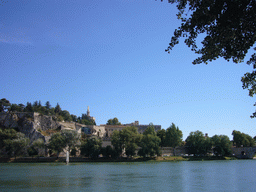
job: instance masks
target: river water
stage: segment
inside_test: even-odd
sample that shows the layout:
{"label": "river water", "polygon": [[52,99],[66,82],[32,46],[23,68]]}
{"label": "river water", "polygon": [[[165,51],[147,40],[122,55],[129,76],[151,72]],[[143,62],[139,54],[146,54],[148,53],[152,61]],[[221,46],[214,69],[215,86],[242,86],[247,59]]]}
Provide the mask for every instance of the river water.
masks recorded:
{"label": "river water", "polygon": [[70,191],[74,192],[79,191],[166,191],[247,191],[256,191],[256,160],[233,160],[231,161],[198,161],[166,162],[145,162],[123,163],[71,163],[67,165],[63,163],[0,163],[0,191],[22,191],[26,192],[33,191],[55,191]]}

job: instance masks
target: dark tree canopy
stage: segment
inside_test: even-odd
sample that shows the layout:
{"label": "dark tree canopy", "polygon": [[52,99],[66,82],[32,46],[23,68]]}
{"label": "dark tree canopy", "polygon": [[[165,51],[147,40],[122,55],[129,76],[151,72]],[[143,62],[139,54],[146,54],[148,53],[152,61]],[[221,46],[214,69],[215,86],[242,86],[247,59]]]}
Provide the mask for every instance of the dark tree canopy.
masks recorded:
{"label": "dark tree canopy", "polygon": [[84,155],[93,159],[99,158],[98,157],[101,152],[102,144],[102,140],[97,138],[91,138],[89,139],[88,139],[84,142],[81,144],[81,155]]}
{"label": "dark tree canopy", "polygon": [[143,135],[147,135],[150,134],[156,136],[156,134],[154,126],[151,122],[149,125],[143,133]]}
{"label": "dark tree canopy", "polygon": [[121,125],[121,122],[119,122],[118,118],[114,117],[116,118],[110,119],[108,120],[107,125]]}
{"label": "dark tree canopy", "polygon": [[181,130],[179,130],[179,129],[173,122],[172,124],[168,129],[167,127],[166,134],[166,146],[174,147],[181,146],[182,142],[182,139],[183,135]]}
{"label": "dark tree canopy", "polygon": [[236,147],[242,147],[240,146],[247,147],[251,147],[255,145],[255,141],[250,135],[243,133],[242,133],[239,131],[234,130],[232,133],[233,137],[233,141]]}
{"label": "dark tree canopy", "polygon": [[[169,45],[166,51],[170,52],[177,43],[178,45],[180,37],[185,37],[185,42],[195,53],[203,55],[192,62],[195,64],[206,63],[221,57],[229,61],[231,58],[235,63],[242,62],[248,51],[255,43],[256,39],[255,30],[256,32],[256,4],[255,0],[168,0],[169,3],[176,3],[179,11],[177,16],[182,22],[180,27],[176,29]],[[205,39],[201,42],[203,47],[199,49],[195,41],[200,33],[205,35]]]}
{"label": "dark tree canopy", "polygon": [[224,135],[214,135],[211,139],[213,146],[213,151],[216,156],[227,156],[231,155],[232,151],[231,149],[232,145],[230,141],[228,136]]}
{"label": "dark tree canopy", "polygon": [[212,140],[208,137],[205,137],[201,131],[195,131],[190,133],[186,140],[186,146],[188,147],[189,153],[189,154],[200,155],[198,156],[205,155],[210,151],[212,146],[211,141]]}
{"label": "dark tree canopy", "polygon": [[113,145],[115,153],[118,155],[116,156],[121,156],[122,153],[125,149],[125,152],[128,157],[134,156],[136,154],[136,150],[140,141],[141,138],[137,130],[137,128],[133,127],[127,127],[120,131],[114,131],[112,135],[111,136],[111,144]]}
{"label": "dark tree canopy", "polygon": [[[169,54],[175,45],[179,43],[181,37],[185,37],[185,43],[193,51],[201,56],[194,60],[192,64],[208,63],[221,57],[228,61],[232,59],[234,63],[242,63],[249,50],[253,48],[254,52],[247,64],[252,65],[254,70],[245,74],[244,75],[241,80],[243,84],[243,89],[249,89],[249,96],[256,94],[256,47],[255,48],[256,37],[255,33],[256,29],[256,0],[168,0],[169,3],[176,4],[179,11],[177,16],[182,22],[180,27],[175,30],[168,47],[166,50]],[[200,49],[196,42],[199,34],[205,35]],[[256,111],[251,117],[256,117]]]}
{"label": "dark tree canopy", "polygon": [[8,110],[8,107],[9,109],[11,105],[10,102],[6,99],[4,98],[0,100],[0,112],[4,112],[4,111]]}

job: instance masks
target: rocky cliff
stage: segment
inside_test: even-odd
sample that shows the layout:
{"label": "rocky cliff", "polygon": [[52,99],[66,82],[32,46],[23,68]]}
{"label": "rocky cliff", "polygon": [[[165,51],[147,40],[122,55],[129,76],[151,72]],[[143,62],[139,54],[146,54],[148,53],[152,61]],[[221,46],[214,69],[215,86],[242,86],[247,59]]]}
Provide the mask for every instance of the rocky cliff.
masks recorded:
{"label": "rocky cliff", "polygon": [[19,112],[11,113],[13,112],[7,113],[2,112],[1,114],[0,112],[0,126],[6,128],[12,128],[23,133],[29,138],[31,143],[35,140],[39,138],[41,138],[46,142],[48,141],[50,137],[46,136],[41,133],[42,131],[51,130],[55,130],[59,128],[61,128],[59,123],[51,116],[40,115],[39,113],[23,113]]}

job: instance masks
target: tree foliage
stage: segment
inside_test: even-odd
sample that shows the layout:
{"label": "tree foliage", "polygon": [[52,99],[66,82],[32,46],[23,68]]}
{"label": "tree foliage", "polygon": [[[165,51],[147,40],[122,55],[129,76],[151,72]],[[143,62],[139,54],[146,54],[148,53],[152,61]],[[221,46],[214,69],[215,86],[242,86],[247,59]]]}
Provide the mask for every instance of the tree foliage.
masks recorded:
{"label": "tree foliage", "polygon": [[0,129],[0,151],[4,152],[11,156],[14,155],[15,157],[18,155],[25,154],[26,148],[27,148],[29,143],[29,139],[22,133],[18,132],[13,129],[8,129],[8,128],[6,129]]}
{"label": "tree foliage", "polygon": [[65,130],[61,132],[61,134],[64,138],[65,146],[66,149],[70,152],[72,148],[75,148],[78,144],[79,146],[79,136],[77,132],[72,130]]}
{"label": "tree foliage", "polygon": [[[194,60],[192,64],[208,63],[221,57],[228,61],[232,59],[234,63],[238,63],[243,62],[245,57],[250,49],[256,51],[256,47],[252,48],[255,44],[256,40],[255,30],[256,32],[256,21],[255,17],[256,13],[256,0],[168,0],[169,3],[176,4],[179,11],[177,16],[181,21],[181,25],[175,30],[168,47],[166,50],[169,54],[175,45],[179,43],[181,37],[185,37],[185,42],[188,47],[197,54],[202,55]],[[252,65],[254,70],[245,74],[244,75],[241,80],[243,84],[243,88],[249,90],[249,95],[252,96],[256,93],[256,53],[253,53],[247,63],[248,65]],[[198,48],[196,41],[200,33],[205,37],[201,43],[201,48]],[[251,116],[252,117],[256,117],[256,112]]]}
{"label": "tree foliage", "polygon": [[81,150],[81,155],[83,155],[87,157],[89,157],[93,159],[99,158],[97,157],[100,155],[102,146],[102,140],[98,138],[91,138],[89,139],[88,139],[84,142],[82,142],[80,150]]}
{"label": "tree foliage", "polygon": [[186,141],[186,146],[188,147],[189,153],[190,154],[192,154],[200,156],[205,155],[210,152],[212,146],[211,139],[209,137],[205,137],[201,131],[194,131],[196,132],[191,132],[188,137],[187,136],[185,143]]}
{"label": "tree foliage", "polygon": [[13,129],[0,129],[0,150],[4,149],[5,145],[5,140],[12,140],[17,138],[17,131],[16,131]]}
{"label": "tree foliage", "polygon": [[236,147],[242,147],[240,146],[247,147],[251,147],[255,145],[255,140],[250,136],[248,134],[242,133],[239,131],[234,130],[232,133],[233,137],[233,141]]}
{"label": "tree foliage", "polygon": [[52,150],[57,153],[57,157],[61,151],[62,152],[65,149],[69,151],[69,152],[78,145],[79,145],[79,137],[76,131],[66,130],[64,130],[64,131],[53,134],[49,141],[48,147],[51,151]]}
{"label": "tree foliage", "polygon": [[118,157],[119,156],[120,156],[125,149],[125,152],[128,157],[133,156],[136,154],[135,152],[138,146],[138,144],[140,140],[140,136],[138,133],[137,128],[133,127],[127,127],[120,131],[114,131],[112,135],[111,136],[111,143],[114,147],[114,150]]}
{"label": "tree foliage", "polygon": [[53,151],[57,153],[57,157],[61,151],[62,152],[66,145],[64,136],[60,133],[59,132],[54,134],[53,134],[50,139],[49,141],[48,148]]}
{"label": "tree foliage", "polygon": [[224,135],[214,135],[211,139],[213,147],[213,151],[216,156],[227,156],[231,155],[232,151],[231,149],[232,145],[231,141],[230,141],[228,136]]}
{"label": "tree foliage", "polygon": [[37,152],[38,155],[40,152],[40,150],[44,150],[45,148],[45,144],[43,139],[41,138],[38,139],[34,141],[33,140],[32,146]]}
{"label": "tree foliage", "polygon": [[[77,122],[85,125],[96,125],[95,121],[86,114],[82,114],[82,116],[77,118]],[[77,117],[72,116],[73,119]]]}
{"label": "tree foliage", "polygon": [[155,135],[147,134],[148,135],[143,135],[141,141],[139,145],[141,148],[138,153],[140,156],[147,157],[149,156],[152,157],[156,155],[158,156],[162,153],[161,152],[159,145],[161,141],[159,137]]}
{"label": "tree foliage", "polygon": [[115,157],[115,153],[111,146],[109,145],[105,146],[107,147],[102,147],[101,149],[101,153],[104,157],[108,158],[112,157],[111,158]]}
{"label": "tree foliage", "polygon": [[51,115],[56,116],[58,121],[66,121],[70,122],[71,121],[80,123],[86,125],[96,125],[96,123],[93,118],[89,117],[85,114],[81,114],[83,115],[81,117],[77,117],[76,115],[71,114],[66,110],[62,110],[58,102],[56,106],[57,107],[51,107],[51,105],[49,101],[46,102],[44,107],[39,99],[39,101],[32,102],[34,103],[29,102],[28,101],[26,106],[22,104],[14,104],[10,103],[7,99],[4,98],[0,100],[0,112],[8,112],[6,111],[15,112],[37,112],[43,115]]}
{"label": "tree foliage", "polygon": [[143,135],[139,144],[139,145],[141,148],[138,153],[141,156],[145,157],[149,156],[152,157],[156,155],[159,156],[161,153],[160,148],[159,144],[160,145],[161,140],[156,134],[153,124],[150,124],[147,128],[143,133]]}
{"label": "tree foliage", "polygon": [[0,112],[4,112],[10,108],[11,104],[6,98],[2,98],[0,101]]}
{"label": "tree foliage", "polygon": [[166,146],[173,147],[181,146],[182,140],[183,135],[181,130],[179,130],[179,129],[173,122],[172,124],[168,129],[167,127],[166,134]]}
{"label": "tree foliage", "polygon": [[[235,63],[242,62],[248,51],[254,44],[256,40],[255,32],[256,28],[255,18],[256,12],[256,4],[255,0],[208,0],[210,1],[202,0],[168,0],[169,3],[176,3],[179,11],[177,16],[182,22],[180,27],[176,29],[169,45],[166,51],[170,52],[175,45],[179,43],[179,37],[185,37],[185,42],[188,47],[191,47],[191,50],[198,54],[203,55],[195,60],[194,60],[193,64],[199,64],[203,62],[206,63],[221,57],[229,61],[231,58]],[[196,41],[199,34],[204,34],[205,36],[202,42],[202,48],[198,48]]]}
{"label": "tree foliage", "polygon": [[110,119],[107,121],[107,125],[121,125],[121,122],[119,122],[118,118],[114,117],[116,118]]}
{"label": "tree foliage", "polygon": [[165,144],[166,139],[165,141],[166,137],[166,133],[165,129],[162,129],[157,131],[157,135],[161,140],[160,144],[158,144],[162,147],[166,147],[166,142]]}
{"label": "tree foliage", "polygon": [[147,135],[150,134],[156,136],[156,134],[154,126],[151,122],[149,125],[143,133],[143,135]]}
{"label": "tree foliage", "polygon": [[4,140],[5,147],[7,152],[8,152],[9,155],[14,155],[15,157],[23,153],[24,151],[25,153],[25,148],[27,147],[29,143],[29,139],[26,137],[25,136],[23,133],[17,132],[16,137],[14,139],[10,139]]}

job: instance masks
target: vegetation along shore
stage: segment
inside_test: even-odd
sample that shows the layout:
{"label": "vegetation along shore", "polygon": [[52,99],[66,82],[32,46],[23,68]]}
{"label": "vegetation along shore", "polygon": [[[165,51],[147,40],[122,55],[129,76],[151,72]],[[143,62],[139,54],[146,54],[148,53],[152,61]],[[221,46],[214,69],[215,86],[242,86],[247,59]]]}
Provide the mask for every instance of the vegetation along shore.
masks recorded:
{"label": "vegetation along shore", "polygon": [[198,130],[190,133],[186,139],[182,140],[183,135],[181,130],[173,123],[166,130],[158,128],[162,126],[156,126],[151,123],[147,126],[141,125],[137,122],[130,124],[122,124],[116,117],[107,121],[106,125],[97,126],[94,118],[90,116],[89,107],[87,113],[80,117],[70,114],[67,110],[62,110],[58,103],[55,108],[51,106],[49,101],[43,106],[39,100],[32,104],[28,102],[26,106],[22,104],[13,104],[4,98],[0,100],[0,162],[62,162],[67,160],[66,156],[70,156],[69,161],[72,162],[129,162],[152,161],[177,161],[200,160],[222,160],[240,158],[253,158],[256,150],[255,143],[256,138],[236,130],[232,132],[233,138],[232,142],[227,135],[215,135],[211,137]]}

